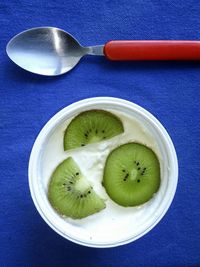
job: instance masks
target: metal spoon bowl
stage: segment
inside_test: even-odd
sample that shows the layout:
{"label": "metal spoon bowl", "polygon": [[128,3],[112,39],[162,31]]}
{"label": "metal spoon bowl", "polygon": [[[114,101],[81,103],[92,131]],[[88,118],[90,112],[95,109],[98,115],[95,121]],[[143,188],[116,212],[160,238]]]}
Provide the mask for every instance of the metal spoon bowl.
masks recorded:
{"label": "metal spoon bowl", "polygon": [[50,76],[60,75],[69,71],[76,65],[83,56],[87,54],[96,55],[103,55],[103,46],[84,47],[80,45],[78,41],[71,35],[63,30],[57,28],[51,27],[41,27],[37,28],[34,28],[24,31],[17,35],[12,38],[7,45],[6,51],[10,59],[20,67],[33,73]]}

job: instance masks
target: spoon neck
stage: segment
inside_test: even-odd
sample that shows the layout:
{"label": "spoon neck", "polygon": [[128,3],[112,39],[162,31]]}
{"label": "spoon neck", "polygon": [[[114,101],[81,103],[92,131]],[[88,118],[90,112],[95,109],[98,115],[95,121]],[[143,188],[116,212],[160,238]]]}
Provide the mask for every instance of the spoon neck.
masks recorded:
{"label": "spoon neck", "polygon": [[85,54],[90,55],[104,56],[104,50],[103,52],[104,48],[104,45],[96,45],[98,46],[94,46],[84,47],[84,50]]}

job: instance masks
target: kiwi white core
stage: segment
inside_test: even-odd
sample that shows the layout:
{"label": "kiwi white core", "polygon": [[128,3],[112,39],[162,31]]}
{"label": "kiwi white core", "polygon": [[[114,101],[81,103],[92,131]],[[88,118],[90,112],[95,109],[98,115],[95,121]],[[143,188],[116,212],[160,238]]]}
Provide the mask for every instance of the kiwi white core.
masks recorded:
{"label": "kiwi white core", "polygon": [[[112,243],[127,239],[140,233],[142,225],[146,223],[151,216],[156,216],[156,211],[164,194],[164,190],[162,187],[162,180],[160,189],[150,201],[138,207],[122,207],[113,202],[107,195],[105,190],[101,183],[102,181],[103,171],[105,162],[108,155],[113,149],[122,144],[129,142],[138,142],[148,146],[153,149],[161,162],[162,160],[156,143],[147,128],[144,128],[136,119],[124,113],[108,109],[107,110],[118,116],[121,120],[124,126],[124,133],[105,141],[88,145],[84,147],[68,151],[64,151],[63,146],[63,138],[65,129],[70,122],[72,118],[66,121],[54,130],[43,152],[42,163],[43,190],[48,191],[48,183],[51,175],[56,166],[65,159],[70,156],[74,159],[79,166],[81,171],[88,181],[88,184],[82,184],[80,180],[80,188],[87,187],[90,183],[98,195],[106,201],[106,208],[99,212],[86,218],[79,220],[75,220],[68,218],[62,218],[57,214],[57,220],[63,220],[66,225],[66,235],[70,231],[72,237],[83,240],[85,242],[95,242],[99,244]],[[137,175],[132,172],[132,180]],[[54,212],[53,208],[49,204],[49,208]],[[161,181],[162,179],[162,166],[161,168]]]}
{"label": "kiwi white core", "polygon": [[75,189],[81,192],[82,192],[88,189],[90,186],[89,182],[83,177],[81,177],[75,184]]}
{"label": "kiwi white core", "polygon": [[138,173],[136,169],[132,169],[130,173],[130,180],[134,181],[136,178]]}

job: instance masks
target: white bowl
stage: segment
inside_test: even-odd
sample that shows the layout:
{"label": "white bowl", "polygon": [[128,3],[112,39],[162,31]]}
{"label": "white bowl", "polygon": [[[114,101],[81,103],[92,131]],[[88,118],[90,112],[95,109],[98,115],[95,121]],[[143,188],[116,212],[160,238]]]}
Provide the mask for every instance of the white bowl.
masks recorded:
{"label": "white bowl", "polygon": [[[132,242],[141,237],[148,232],[160,221],[167,211],[173,199],[176,190],[178,178],[178,165],[176,153],[172,142],[166,130],[154,116],[141,107],[131,102],[117,98],[105,97],[97,97],[83,100],[70,105],[59,112],[48,121],[39,134],[32,149],[29,164],[29,185],[32,198],[35,205],[39,213],[49,226],[59,234],[65,238],[79,244],[91,247],[101,247],[101,248],[118,246]],[[123,112],[140,122],[144,129],[147,129],[155,141],[161,158],[160,162],[161,166],[161,185],[156,197],[146,207],[146,211],[142,213],[140,208],[124,208],[120,207],[121,211],[121,217],[112,218],[112,222],[108,212],[101,211],[96,215],[89,216],[88,219],[78,220],[78,221],[63,218],[54,211],[49,202],[47,196],[48,181],[50,177],[44,176],[44,161],[45,153],[49,153],[49,142],[54,142],[56,144],[62,141],[63,128],[61,126],[70,118],[81,112],[90,109],[110,109],[114,111]],[[135,218],[133,218],[133,228],[127,228],[126,209],[134,210]],[[94,222],[104,216],[102,227],[96,227]],[[61,139],[53,138],[54,133],[57,129],[60,132]],[[64,159],[56,159],[57,162],[61,162]],[[50,160],[49,166],[53,163]]]}

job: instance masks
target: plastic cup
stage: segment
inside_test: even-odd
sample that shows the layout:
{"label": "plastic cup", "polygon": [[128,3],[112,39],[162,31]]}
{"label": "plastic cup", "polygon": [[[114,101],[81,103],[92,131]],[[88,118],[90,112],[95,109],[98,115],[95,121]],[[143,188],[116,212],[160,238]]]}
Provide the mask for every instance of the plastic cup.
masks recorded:
{"label": "plastic cup", "polygon": [[[105,97],[98,97],[82,100],[72,104],[61,110],[48,121],[39,134],[33,146],[29,163],[29,185],[32,198],[35,205],[39,213],[49,226],[60,235],[67,239],[79,244],[90,247],[96,247],[101,248],[118,246],[129,243],[138,239],[150,231],[163,217],[167,211],[174,197],[177,185],[178,177],[178,165],[177,158],[174,146],[166,130],[154,116],[141,107],[131,102],[117,98]],[[88,221],[86,229],[83,224],[77,224],[75,220],[67,220],[63,218],[55,212],[48,201],[47,194],[48,181],[44,177],[43,173],[44,155],[49,146],[49,141],[54,133],[65,121],[81,112],[90,109],[110,109],[114,111],[119,111],[127,114],[140,122],[143,127],[151,134],[157,145],[161,158],[160,162],[161,168],[161,185],[158,193],[158,197],[154,199],[154,203],[146,208],[147,212],[141,213],[142,208],[135,208],[135,224],[131,230],[125,231],[127,221],[126,218],[126,211],[120,216],[119,223],[115,220],[112,224],[109,217],[109,213],[105,213],[104,225],[100,228],[95,229],[94,219],[90,219],[92,224],[91,230]],[[97,215],[101,217],[101,212]],[[108,220],[108,225],[106,225],[106,220]]]}

